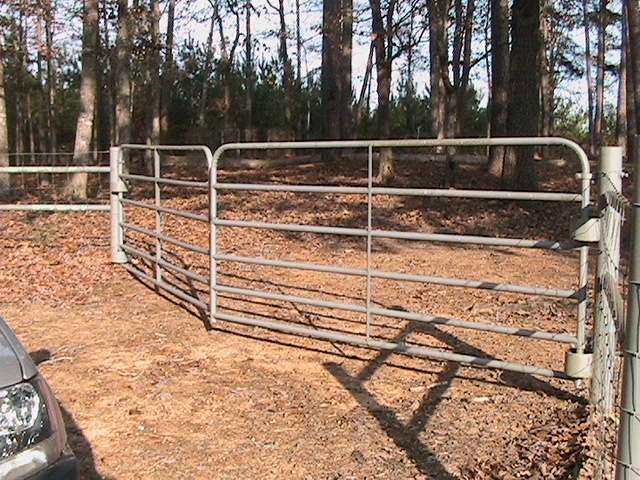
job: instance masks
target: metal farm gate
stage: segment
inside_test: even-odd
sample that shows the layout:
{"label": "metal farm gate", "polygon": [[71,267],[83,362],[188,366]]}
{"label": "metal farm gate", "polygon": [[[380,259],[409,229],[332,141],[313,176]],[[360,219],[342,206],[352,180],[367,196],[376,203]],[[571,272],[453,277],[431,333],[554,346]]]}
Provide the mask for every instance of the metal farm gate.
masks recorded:
{"label": "metal farm gate", "polygon": [[[111,149],[111,186],[112,258],[137,277],[189,303],[205,314],[211,323],[223,321],[368,348],[386,350],[419,357],[545,376],[577,379],[591,377],[591,356],[587,351],[587,296],[589,247],[599,240],[599,223],[593,216],[590,194],[592,176],[587,155],[575,142],[560,138],[513,138],[509,139],[392,140],[225,144],[213,153],[205,146],[167,146],[123,145]],[[579,166],[579,191],[567,193],[438,189],[392,188],[374,185],[373,170],[374,153],[382,149],[485,147],[492,146],[563,147],[574,153]],[[374,197],[378,195],[514,201],[565,202],[573,206],[577,221],[569,240],[548,239],[506,238],[374,229],[372,209]],[[576,273],[575,288],[565,289],[459,279],[374,269],[372,265],[372,244],[375,239],[387,239],[559,251],[579,251],[579,269]],[[576,304],[575,332],[571,334],[456,319],[375,306],[372,297],[372,282],[376,279],[432,284],[556,298]],[[231,183],[219,182],[218,164],[226,152],[251,151],[335,150],[364,151],[367,159],[367,186],[346,186],[287,184]],[[427,324],[435,324],[566,344],[570,348],[566,355],[564,371],[512,361],[457,353],[401,341],[378,338],[370,332],[374,316]],[[222,218],[219,214],[218,195],[223,192],[275,192],[355,195],[367,198],[367,228],[352,228],[282,223],[273,218],[257,221]],[[231,255],[219,247],[218,234],[224,228],[306,233],[366,239],[366,268],[358,268],[294,261],[289,259]],[[291,269],[362,278],[366,283],[366,294],[362,304],[339,302],[249,288],[239,288],[223,284],[218,277],[218,266],[224,262],[282,269]],[[236,314],[219,307],[218,295],[232,295],[346,311],[366,316],[360,335],[293,322]],[[203,169],[209,169],[209,182],[162,175],[161,156],[168,153],[197,155]],[[194,208],[167,204],[161,193],[161,187],[208,190],[208,205],[198,205]],[[207,232],[209,245],[199,245],[165,229],[165,221],[171,217],[199,223],[200,231]],[[164,247],[167,243],[206,258],[209,267],[197,269],[171,261],[165,256]],[[142,175],[127,173],[130,157],[138,155],[153,163],[153,169]],[[207,297],[197,293],[197,289],[182,288],[166,278],[167,274],[177,274],[207,288]],[[152,202],[140,200],[128,193],[128,186],[153,189]],[[147,238],[147,243],[130,240],[133,234]],[[146,263],[152,273],[135,264],[134,259]],[[152,223],[145,226],[135,220],[145,216]]]}

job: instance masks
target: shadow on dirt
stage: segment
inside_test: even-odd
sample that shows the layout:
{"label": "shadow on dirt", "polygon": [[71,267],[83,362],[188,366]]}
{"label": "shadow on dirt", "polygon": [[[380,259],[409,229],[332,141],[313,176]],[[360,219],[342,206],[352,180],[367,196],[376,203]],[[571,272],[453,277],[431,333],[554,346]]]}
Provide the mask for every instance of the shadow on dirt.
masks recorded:
{"label": "shadow on dirt", "polygon": [[[78,460],[79,476],[79,480],[114,480],[113,477],[104,476],[99,473],[96,466],[95,457],[90,441],[86,437],[82,429],[77,423],[71,414],[64,405],[59,402],[59,404],[66,429],[68,442],[75,455]],[[44,349],[30,352],[31,359],[38,365],[51,359],[51,351]]]}
{"label": "shadow on dirt", "polygon": [[[380,367],[384,365],[394,352],[382,351],[373,359],[366,363],[359,373],[352,375],[341,365],[334,362],[325,363],[325,367],[365,410],[366,409],[398,447],[402,449],[421,472],[436,480],[446,480],[455,478],[440,461],[432,450],[421,440],[420,435],[430,421],[443,397],[460,373],[461,364],[446,361],[444,368],[433,383],[434,387],[425,394],[411,419],[406,424],[401,421],[397,412],[381,403],[367,388],[366,384]],[[533,390],[581,404],[585,403],[584,399],[530,375],[511,372],[504,372],[500,378],[506,385],[524,390]],[[401,342],[414,332],[426,333],[467,354],[491,358],[487,353],[432,325],[422,325],[410,324],[395,337],[394,342]]]}

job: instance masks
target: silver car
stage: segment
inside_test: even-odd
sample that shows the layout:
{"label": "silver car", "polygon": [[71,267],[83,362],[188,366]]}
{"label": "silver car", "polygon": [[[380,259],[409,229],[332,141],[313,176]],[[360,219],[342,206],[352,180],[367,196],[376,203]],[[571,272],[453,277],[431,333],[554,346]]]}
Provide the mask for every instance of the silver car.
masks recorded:
{"label": "silver car", "polygon": [[9,480],[38,479],[37,480],[77,479],[77,462],[67,443],[65,427],[59,406],[51,390],[27,352],[5,321],[0,316],[0,479]]}

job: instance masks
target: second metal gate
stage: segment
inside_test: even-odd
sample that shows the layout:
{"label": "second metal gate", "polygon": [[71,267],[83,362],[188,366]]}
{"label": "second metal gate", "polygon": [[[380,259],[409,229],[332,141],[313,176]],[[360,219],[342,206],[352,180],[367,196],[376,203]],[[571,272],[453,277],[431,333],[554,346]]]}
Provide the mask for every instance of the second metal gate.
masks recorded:
{"label": "second metal gate", "polygon": [[[560,378],[586,378],[590,376],[590,356],[587,351],[587,296],[589,244],[598,240],[598,221],[592,218],[590,192],[591,173],[587,155],[576,143],[562,138],[514,138],[510,139],[392,140],[231,144],[223,145],[212,154],[207,147],[125,145],[112,149],[111,177],[112,197],[112,255],[115,262],[124,264],[131,273],[193,305],[208,316],[211,324],[220,321],[265,328],[281,332],[438,360]],[[574,193],[397,188],[373,186],[373,160],[376,150],[384,148],[464,147],[483,147],[487,146],[552,146],[568,148],[576,155],[579,166],[580,189]],[[577,223],[572,238],[567,241],[428,233],[373,228],[372,203],[376,195],[549,202],[563,202],[575,205]],[[558,251],[578,250],[580,259],[575,288],[567,289],[458,279],[429,275],[378,270],[371,265],[373,239],[390,239]],[[576,304],[576,326],[574,334],[562,333],[457,319],[376,306],[372,303],[371,286],[373,279],[379,279],[477,289],[562,299]],[[367,186],[343,186],[288,184],[234,183],[219,181],[218,166],[225,152],[360,149],[367,153]],[[425,324],[435,324],[566,344],[571,349],[567,354],[564,371],[506,360],[470,355],[380,338],[371,333],[372,317],[390,318]],[[367,198],[367,228],[353,228],[221,218],[218,214],[218,193],[229,192],[277,192],[358,195]],[[362,268],[294,261],[289,259],[231,255],[219,249],[218,234],[220,228],[249,229],[356,237],[366,240],[366,267]],[[366,294],[363,305],[226,285],[218,280],[218,266],[224,262],[359,277],[366,281]],[[232,295],[353,312],[367,316],[361,335],[304,325],[298,323],[233,313],[219,307],[218,297],[222,294]],[[161,176],[160,153],[168,151],[197,152],[203,168],[208,170],[208,182]],[[160,190],[162,184],[180,188],[207,189],[209,202],[207,212],[195,212],[164,205]],[[206,224],[210,240],[206,247],[175,237],[163,229],[163,219],[166,215]],[[179,266],[165,258],[162,244],[171,244],[209,258],[208,272],[197,272],[187,265]],[[154,165],[153,174],[135,175],[124,173],[125,157],[136,151],[150,153]],[[163,269],[208,286],[209,299],[179,288],[163,278]],[[128,181],[154,185],[153,203],[132,199],[126,194]],[[152,211],[155,216],[155,228],[144,227],[126,218],[125,209]],[[127,241],[127,231],[151,238],[156,247],[151,250],[137,247]],[[141,259],[154,267],[155,274],[150,274],[131,264],[130,258]]]}

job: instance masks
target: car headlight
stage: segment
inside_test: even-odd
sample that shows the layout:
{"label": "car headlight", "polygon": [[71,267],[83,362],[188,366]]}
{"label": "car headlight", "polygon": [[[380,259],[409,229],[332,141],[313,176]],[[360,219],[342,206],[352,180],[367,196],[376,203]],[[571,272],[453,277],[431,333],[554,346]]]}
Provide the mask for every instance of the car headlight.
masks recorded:
{"label": "car headlight", "polygon": [[39,376],[28,382],[22,383],[0,390],[0,479],[19,479],[38,471],[59,458],[66,442],[66,437],[59,408],[46,382]]}

